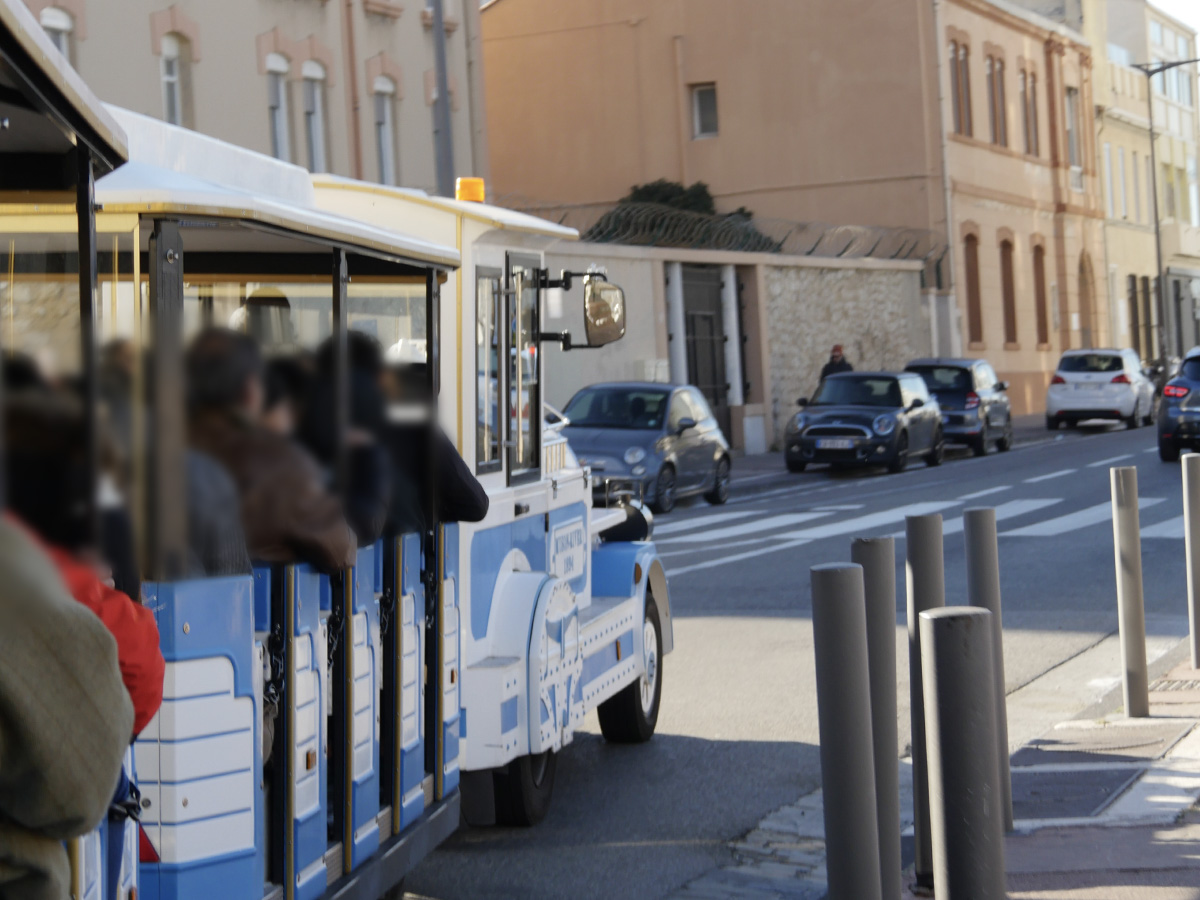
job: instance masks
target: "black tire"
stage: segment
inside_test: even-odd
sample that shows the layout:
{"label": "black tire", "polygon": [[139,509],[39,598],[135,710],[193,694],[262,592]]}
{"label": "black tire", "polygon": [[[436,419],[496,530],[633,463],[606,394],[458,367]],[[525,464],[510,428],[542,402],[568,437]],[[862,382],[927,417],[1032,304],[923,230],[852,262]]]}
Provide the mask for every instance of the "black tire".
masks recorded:
{"label": "black tire", "polygon": [[1180,448],[1178,444],[1172,441],[1165,441],[1160,438],[1158,444],[1159,455],[1161,460],[1165,462],[1178,462],[1180,455]]}
{"label": "black tire", "polygon": [[668,513],[674,508],[676,501],[676,475],[674,467],[666,463],[660,470],[656,479],[655,492],[655,499],[652,505],[652,512],[660,514]]}
{"label": "black tire", "polygon": [[991,440],[988,435],[988,425],[987,427],[986,417],[982,423],[980,433],[972,443],[972,451],[975,457],[979,457],[987,455],[988,451],[988,443]]}
{"label": "black tire", "polygon": [[[647,588],[644,624],[644,645],[648,636],[645,630],[653,626],[654,654],[646,659],[647,673],[599,706],[598,713],[602,734],[607,741],[615,743],[644,743],[654,735],[660,707],[662,686],[662,632],[658,611],[652,595]],[[651,681],[649,699],[642,693],[649,677]]]}
{"label": "black tire", "polygon": [[722,505],[727,501],[729,493],[729,484],[730,462],[728,457],[722,457],[717,464],[713,488],[703,496],[710,505]]}
{"label": "black tire", "polygon": [[1141,418],[1139,415],[1135,403],[1135,408],[1132,415],[1122,420],[1127,430],[1134,430],[1141,426]]}
{"label": "black tire", "polygon": [[497,824],[515,826],[530,827],[542,821],[549,810],[555,780],[557,757],[553,750],[541,754],[521,756],[509,763],[507,767],[497,772],[494,777],[496,813]]}
{"label": "black tire", "polygon": [[787,471],[794,473],[801,473],[805,471],[807,466],[807,463],[803,461],[799,461],[788,459],[786,462]]}
{"label": "black tire", "polygon": [[898,439],[896,455],[888,465],[888,471],[893,474],[897,474],[902,472],[907,468],[909,443],[906,433],[901,433]]}
{"label": "black tire", "polygon": [[1058,431],[1061,425],[1061,421],[1055,417],[1047,416],[1046,419],[1046,428],[1050,431]]}
{"label": "black tire", "polygon": [[1151,401],[1149,414],[1143,417],[1142,425],[1146,426],[1150,426],[1154,424],[1157,418],[1159,399],[1156,397]]}
{"label": "black tire", "polygon": [[926,466],[933,467],[940,466],[944,460],[945,456],[945,442],[943,434],[939,427],[938,433],[937,431],[933,445],[925,458]]}
{"label": "black tire", "polygon": [[997,441],[997,447],[998,451],[1003,452],[1009,451],[1013,445],[1013,428],[1011,416],[1006,418],[1004,431],[1002,435]]}

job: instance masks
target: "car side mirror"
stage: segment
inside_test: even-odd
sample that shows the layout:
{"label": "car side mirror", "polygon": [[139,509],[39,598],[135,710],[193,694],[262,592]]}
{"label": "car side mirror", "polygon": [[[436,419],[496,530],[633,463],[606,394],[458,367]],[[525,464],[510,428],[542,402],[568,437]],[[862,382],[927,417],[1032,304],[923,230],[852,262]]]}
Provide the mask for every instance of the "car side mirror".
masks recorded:
{"label": "car side mirror", "polygon": [[1009,382],[1001,380],[996,385],[996,389],[999,391],[1007,391],[1009,388]]}
{"label": "car side mirror", "polygon": [[681,435],[688,430],[696,427],[696,422],[693,418],[685,417],[679,420],[675,431],[676,435]]}
{"label": "car side mirror", "polygon": [[589,347],[600,347],[622,338],[625,333],[625,300],[623,291],[619,286],[589,275],[584,284],[584,313],[586,342]]}
{"label": "car side mirror", "polygon": [[800,397],[797,401],[797,406],[801,407],[805,407],[808,405],[809,401],[807,397]]}
{"label": "car side mirror", "polygon": [[913,410],[919,409],[925,405],[925,401],[921,398],[918,397],[913,400],[910,406],[910,409]]}

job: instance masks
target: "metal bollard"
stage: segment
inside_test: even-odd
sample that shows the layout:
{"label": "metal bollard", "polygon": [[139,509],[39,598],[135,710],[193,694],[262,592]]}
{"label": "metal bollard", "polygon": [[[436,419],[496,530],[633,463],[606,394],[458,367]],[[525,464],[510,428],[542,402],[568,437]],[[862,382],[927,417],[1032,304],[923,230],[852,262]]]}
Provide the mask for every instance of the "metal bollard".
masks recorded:
{"label": "metal bollard", "polygon": [[934,887],[929,808],[929,787],[927,763],[924,700],[922,683],[921,641],[918,619],[920,613],[945,606],[942,515],[935,514],[906,517],[906,557],[907,621],[909,644],[911,733],[913,777],[914,835],[914,873],[917,885],[926,889]]}
{"label": "metal bollard", "polygon": [[920,614],[929,763],[929,780],[935,884],[937,900],[1002,900],[1006,897],[1003,820],[998,782],[999,770],[992,649],[992,613],[977,607],[953,607]]}
{"label": "metal bollard", "polygon": [[811,573],[816,676],[826,850],[828,900],[882,900],[879,864],[879,845],[876,821],[866,618],[862,567],[850,564],[813,566]]}
{"label": "metal bollard", "polygon": [[880,876],[883,900],[900,900],[902,871],[900,834],[896,662],[896,587],[894,538],[854,539],[851,548],[851,560],[863,567],[875,781],[876,816],[879,839]]}
{"label": "metal bollard", "polygon": [[1190,632],[1191,662],[1193,670],[1200,668],[1200,563],[1200,466],[1200,453],[1187,453],[1182,458],[1186,564],[1188,584],[1188,604]]}
{"label": "metal bollard", "polygon": [[992,614],[993,656],[999,766],[999,785],[1005,829],[1010,832],[1013,828],[1013,813],[1007,719],[998,545],[995,510],[991,508],[977,508],[964,510],[964,527],[968,589],[967,594],[967,605],[988,609]]}
{"label": "metal bollard", "polygon": [[1148,679],[1145,640],[1144,606],[1136,466],[1110,468],[1119,627],[1122,653],[1124,703],[1127,717],[1149,717]]}

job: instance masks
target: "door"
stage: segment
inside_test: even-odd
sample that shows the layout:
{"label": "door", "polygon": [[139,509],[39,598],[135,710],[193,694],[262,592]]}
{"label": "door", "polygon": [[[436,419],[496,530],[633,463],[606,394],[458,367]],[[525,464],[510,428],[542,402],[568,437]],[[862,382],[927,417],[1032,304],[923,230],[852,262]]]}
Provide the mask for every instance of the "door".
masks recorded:
{"label": "door", "polygon": [[[935,429],[941,416],[936,412],[930,395],[922,379],[918,376],[905,376],[900,378],[902,402],[909,411],[909,444],[910,452],[917,453],[923,452],[931,446]],[[921,399],[924,405],[916,409],[911,409],[914,401]]]}
{"label": "door", "polygon": [[671,399],[668,417],[668,438],[672,443],[676,464],[677,491],[685,491],[696,487],[703,475],[698,475],[697,449],[701,446],[699,427],[691,427],[680,433],[681,422],[686,419],[691,419],[699,425],[699,419],[690,399],[688,390],[684,388],[675,391]]}
{"label": "door", "polygon": [[683,265],[682,270],[687,350],[688,382],[697,387],[706,399],[723,431],[729,433],[730,417],[727,397],[728,391],[728,378],[725,369],[725,339],[721,301],[721,269],[715,266],[693,266]]}

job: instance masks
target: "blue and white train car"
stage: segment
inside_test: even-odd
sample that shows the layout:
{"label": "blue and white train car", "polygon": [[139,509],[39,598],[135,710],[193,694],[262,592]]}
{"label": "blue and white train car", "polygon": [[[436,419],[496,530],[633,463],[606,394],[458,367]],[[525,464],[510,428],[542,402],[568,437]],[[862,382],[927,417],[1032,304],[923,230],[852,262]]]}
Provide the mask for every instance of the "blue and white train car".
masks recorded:
{"label": "blue and white train car", "polygon": [[[542,420],[543,348],[558,343],[582,353],[624,335],[624,295],[595,272],[553,275],[545,268],[545,251],[556,242],[577,239],[576,231],[535,217],[465,199],[447,199],[329,176],[314,176],[318,205],[331,212],[454,246],[463,260],[443,288],[439,419],[490,495],[490,509],[484,522],[445,526],[438,574],[439,608],[443,609],[444,665],[430,675],[430,687],[438,699],[447,755],[437,763],[442,784],[462,783],[464,811],[470,822],[535,823],[547,812],[558,753],[569,744],[587,712],[597,708],[604,736],[615,741],[648,741],[656,725],[662,686],[662,658],[673,646],[670,599],[663,567],[650,540],[651,515],[628,497],[611,509],[593,509],[589,473],[580,467],[562,435]],[[587,333],[570,338],[541,332],[544,298],[549,288],[569,289],[581,283]],[[482,198],[482,184],[462,178],[464,191]]]}

